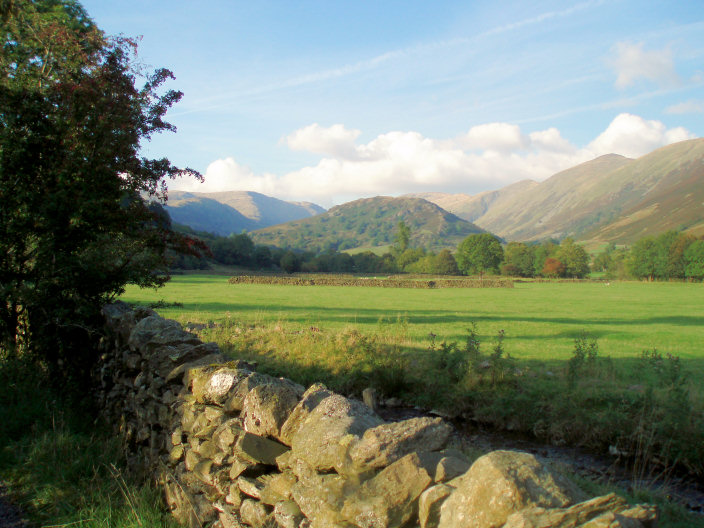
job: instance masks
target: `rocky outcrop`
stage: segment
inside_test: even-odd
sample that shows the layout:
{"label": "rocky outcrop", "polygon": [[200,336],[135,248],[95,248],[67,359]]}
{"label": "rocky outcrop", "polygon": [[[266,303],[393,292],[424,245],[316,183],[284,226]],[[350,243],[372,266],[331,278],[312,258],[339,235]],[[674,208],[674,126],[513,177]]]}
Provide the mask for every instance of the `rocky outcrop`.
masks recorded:
{"label": "rocky outcrop", "polygon": [[133,310],[121,303],[105,306],[106,334],[102,342],[101,363],[96,375],[102,407],[121,434],[131,466],[157,478],[164,488],[166,500],[175,518],[188,527],[389,528],[419,525],[424,528],[497,527],[511,528],[576,527],[655,527],[656,513],[650,505],[631,506],[614,494],[589,500],[576,488],[526,453],[499,451],[480,457],[473,464],[459,451],[446,448],[453,429],[439,418],[417,418],[386,424],[368,404],[336,394],[317,383],[307,390],[294,382],[256,372],[253,364],[224,357],[213,343],[204,343],[172,321],[165,320],[149,310]]}

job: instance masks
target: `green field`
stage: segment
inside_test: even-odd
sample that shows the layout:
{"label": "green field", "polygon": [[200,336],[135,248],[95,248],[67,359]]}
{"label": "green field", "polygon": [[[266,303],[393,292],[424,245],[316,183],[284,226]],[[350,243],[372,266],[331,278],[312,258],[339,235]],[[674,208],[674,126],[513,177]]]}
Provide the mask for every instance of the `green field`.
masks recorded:
{"label": "green field", "polygon": [[700,373],[704,359],[704,284],[619,282],[605,283],[517,283],[513,289],[440,289],[434,290],[256,285],[229,285],[225,276],[184,275],[176,277],[165,287],[157,291],[129,287],[121,299],[131,303],[146,304],[162,300],[168,303],[182,302],[184,307],[167,307],[159,309],[160,314],[183,323],[232,320],[263,325],[278,323],[305,328],[313,326],[324,331],[336,331],[353,326],[361,332],[373,333],[396,324],[415,347],[426,348],[429,344],[429,333],[436,334],[438,340],[461,341],[470,323],[475,322],[482,340],[490,341],[501,328],[506,332],[505,349],[518,359],[547,360],[564,360],[570,358],[574,339],[583,331],[598,338],[600,353],[615,358],[636,358],[645,349],[653,348],[676,355]]}
{"label": "green field", "polygon": [[[409,403],[442,410],[491,427],[522,432],[555,444],[580,445],[603,452],[614,445],[627,454],[634,468],[653,461],[704,476],[704,412],[702,329],[704,325],[704,288],[703,284],[616,282],[520,282],[513,288],[425,289],[229,284],[224,276],[182,275],[159,291],[128,288],[122,299],[140,305],[156,305],[161,315],[186,323],[213,323],[198,331],[204,341],[215,341],[230,356],[258,362],[261,371],[285,376],[307,385],[319,380],[338,392],[359,396],[364,388],[373,386],[382,397],[400,397]],[[467,331],[476,327],[476,337]]]}

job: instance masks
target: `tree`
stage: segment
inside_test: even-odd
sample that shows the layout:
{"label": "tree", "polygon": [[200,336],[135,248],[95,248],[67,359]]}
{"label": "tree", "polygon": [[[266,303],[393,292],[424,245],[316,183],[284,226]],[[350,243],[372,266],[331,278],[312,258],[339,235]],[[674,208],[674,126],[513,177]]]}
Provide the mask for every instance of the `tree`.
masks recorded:
{"label": "tree", "polygon": [[658,279],[685,278],[685,271],[686,263],[685,254],[687,247],[697,239],[694,236],[674,231],[668,231],[656,237],[655,242],[657,252],[655,258],[655,274]]}
{"label": "tree", "polygon": [[[162,119],[169,107],[180,99],[182,93],[171,90],[163,92],[161,85],[174,76],[164,68],[145,76],[134,64],[136,48],[131,40],[105,37],[78,3],[72,0],[16,0],[3,4],[2,17],[3,46],[0,50],[0,200],[2,207],[0,222],[0,346],[9,353],[16,353],[21,344],[42,357],[51,369],[64,364],[63,372],[90,368],[92,326],[98,323],[100,306],[122,292],[128,281],[143,286],[158,286],[168,280],[167,248],[194,253],[202,244],[173,232],[168,217],[141,197],[165,200],[164,178],[185,175],[201,176],[193,170],[179,170],[166,159],[148,159],[140,156],[140,144],[160,132],[175,129]],[[135,86],[143,78],[144,86]]]}
{"label": "tree", "polygon": [[397,255],[396,260],[397,265],[400,270],[406,270],[408,266],[422,259],[425,255],[425,251],[421,248],[416,248],[414,249],[407,249],[401,253]]}
{"label": "tree", "polygon": [[589,274],[589,257],[586,251],[580,246],[574,243],[573,239],[567,237],[561,243],[554,257],[565,265],[565,276],[575,278],[583,278]]}
{"label": "tree", "polygon": [[493,235],[489,233],[482,233],[470,235],[461,242],[457,248],[456,259],[458,267],[464,274],[479,273],[481,278],[486,271],[498,273],[499,266],[503,259],[503,249],[498,239]]}
{"label": "tree", "polygon": [[685,252],[685,259],[686,263],[685,272],[687,278],[698,280],[704,280],[704,240],[696,240],[690,244]]}
{"label": "tree", "polygon": [[395,238],[394,247],[395,251],[398,255],[402,254],[409,248],[410,238],[410,229],[402,219],[397,225],[397,233]]}
{"label": "tree", "polygon": [[547,241],[539,245],[535,245],[530,247],[531,248],[533,255],[534,276],[541,275],[547,258],[553,255],[556,251],[557,245],[551,241]]}
{"label": "tree", "polygon": [[564,264],[558,260],[551,257],[545,259],[543,268],[541,272],[543,276],[553,278],[563,277],[565,274],[566,268]]}
{"label": "tree", "polygon": [[442,275],[459,275],[460,273],[455,259],[449,249],[442,249],[435,258],[434,274],[435,273]]}
{"label": "tree", "polygon": [[531,277],[535,275],[534,262],[535,257],[532,249],[525,244],[520,242],[509,242],[504,251],[504,266],[502,266],[502,273],[506,275],[515,275],[523,277]]}
{"label": "tree", "polygon": [[640,279],[646,278],[651,281],[655,279],[657,268],[657,257],[658,249],[654,237],[647,237],[637,241],[633,246],[631,250],[631,256],[630,271],[633,276]]}
{"label": "tree", "polygon": [[287,273],[292,273],[300,271],[301,265],[301,259],[292,251],[288,251],[284,253],[279,262],[280,267]]}

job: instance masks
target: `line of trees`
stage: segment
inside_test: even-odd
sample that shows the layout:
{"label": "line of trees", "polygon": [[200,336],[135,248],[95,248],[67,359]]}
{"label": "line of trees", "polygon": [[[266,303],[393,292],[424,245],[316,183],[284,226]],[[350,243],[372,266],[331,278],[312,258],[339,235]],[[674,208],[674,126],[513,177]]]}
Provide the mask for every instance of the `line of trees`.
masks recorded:
{"label": "line of trees", "polygon": [[[213,259],[222,264],[254,269],[280,269],[287,272],[384,273],[410,273],[440,275],[470,275],[499,274],[507,276],[531,278],[585,278],[592,272],[603,273],[606,278],[657,280],[679,279],[704,280],[704,241],[693,236],[672,231],[639,240],[629,249],[609,246],[592,260],[586,250],[572,239],[534,243],[513,242],[503,245],[497,237],[488,233],[470,235],[461,242],[454,253],[447,248],[437,253],[410,246],[410,230],[402,220],[398,225],[394,243],[388,253],[381,255],[368,251],[351,254],[330,249],[321,253],[294,251],[258,245],[245,233],[222,237],[201,233],[196,233],[210,245]],[[206,260],[180,254],[175,256],[175,267],[188,268],[208,268]],[[190,235],[197,234],[185,228]]]}
{"label": "line of trees", "polygon": [[593,267],[594,271],[603,272],[609,278],[634,278],[642,280],[669,280],[673,279],[704,280],[704,239],[698,239],[692,235],[673,231],[669,231],[659,235],[646,237],[639,240],[629,249],[625,248],[618,249],[612,245],[608,247],[594,258]]}

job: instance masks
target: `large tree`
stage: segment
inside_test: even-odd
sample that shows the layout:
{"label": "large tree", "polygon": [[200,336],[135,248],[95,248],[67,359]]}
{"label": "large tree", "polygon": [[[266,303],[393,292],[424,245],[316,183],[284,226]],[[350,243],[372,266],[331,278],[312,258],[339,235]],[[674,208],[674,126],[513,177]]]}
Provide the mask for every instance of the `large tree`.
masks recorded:
{"label": "large tree", "polygon": [[485,272],[494,272],[498,273],[499,267],[503,259],[503,250],[500,242],[495,236],[489,233],[468,235],[458,246],[455,258],[459,269],[466,274],[479,273],[481,278]]}
{"label": "large tree", "polygon": [[565,268],[565,276],[575,278],[583,278],[589,274],[589,256],[582,246],[576,245],[572,238],[566,238],[561,243],[555,254],[555,258],[564,264]]}
{"label": "large tree", "polygon": [[0,250],[0,342],[5,353],[15,353],[20,345],[43,356],[49,366],[86,367],[90,362],[90,335],[101,305],[121,292],[128,281],[149,287],[164,283],[168,268],[166,248],[184,249],[193,242],[173,234],[167,214],[143,198],[165,199],[165,178],[187,173],[200,177],[195,171],[177,169],[166,159],[150,159],[140,156],[140,144],[160,132],[175,129],[162,119],[169,107],[180,99],[182,93],[160,88],[173,75],[165,68],[146,75],[136,66],[134,42],[121,38],[108,38],[98,29],[78,2],[71,0],[15,0],[3,3],[0,12],[4,42],[0,54]]}

